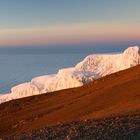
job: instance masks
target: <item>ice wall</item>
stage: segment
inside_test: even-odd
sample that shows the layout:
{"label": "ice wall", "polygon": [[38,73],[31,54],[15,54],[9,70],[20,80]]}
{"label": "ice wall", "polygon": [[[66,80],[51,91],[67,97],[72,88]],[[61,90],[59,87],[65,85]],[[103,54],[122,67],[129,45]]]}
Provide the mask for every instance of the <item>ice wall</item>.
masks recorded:
{"label": "ice wall", "polygon": [[16,86],[11,89],[11,93],[10,94],[2,95],[0,97],[0,103],[10,100],[24,97],[29,96],[45,93],[59,90],[64,89],[82,86],[82,85],[91,81],[115,72],[129,68],[137,65],[140,64],[140,50],[138,46],[133,46],[135,47],[130,47],[123,52],[124,53],[113,54],[109,54],[91,55],[87,56],[84,60],[79,63],[74,67],[62,69],[59,70],[57,74],[40,76],[32,79],[31,82],[21,84]]}

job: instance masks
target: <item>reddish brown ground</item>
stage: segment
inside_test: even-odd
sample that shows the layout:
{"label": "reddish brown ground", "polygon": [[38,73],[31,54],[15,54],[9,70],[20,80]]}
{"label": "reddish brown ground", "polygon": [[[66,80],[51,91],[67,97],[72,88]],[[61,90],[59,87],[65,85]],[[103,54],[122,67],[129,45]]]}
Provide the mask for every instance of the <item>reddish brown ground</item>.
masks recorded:
{"label": "reddish brown ground", "polygon": [[136,67],[123,71],[102,78],[82,87],[64,90],[58,91],[48,94],[44,94],[40,95],[11,101],[4,103],[0,105],[0,136],[7,135],[18,134],[32,130],[45,127],[54,125],[65,122],[69,122],[88,119],[100,119],[114,116],[118,116],[127,114],[131,114],[140,113],[140,66],[136,66]]}

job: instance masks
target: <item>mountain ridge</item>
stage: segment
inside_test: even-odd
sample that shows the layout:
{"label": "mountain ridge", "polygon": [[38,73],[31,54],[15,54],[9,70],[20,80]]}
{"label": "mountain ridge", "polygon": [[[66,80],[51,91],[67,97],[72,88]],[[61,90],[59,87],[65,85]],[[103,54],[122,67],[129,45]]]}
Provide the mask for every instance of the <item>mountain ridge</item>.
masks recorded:
{"label": "mountain ridge", "polygon": [[110,74],[119,71],[135,66],[140,63],[140,50],[138,46],[132,46],[134,47],[130,47],[123,52],[124,53],[114,54],[90,55],[88,56],[74,67],[62,69],[59,70],[57,74],[40,76],[32,79],[31,82],[23,83],[12,88],[10,94],[1,95],[0,98],[0,103],[10,100],[18,98],[40,94],[48,92],[48,93],[51,92],[63,89],[78,87],[88,83],[94,80]]}
{"label": "mountain ridge", "polygon": [[45,94],[13,100],[8,102],[2,103],[0,106],[0,123],[1,121],[0,130],[0,135],[4,136],[5,134],[10,136],[15,135],[19,135],[23,133],[27,133],[36,129],[40,129],[44,127],[52,126],[63,123],[69,123],[74,121],[89,120],[103,120],[101,119],[127,115],[134,115],[140,112],[140,64],[138,66],[112,74],[96,80],[88,84],[81,87],[74,88],[57,91],[53,92],[50,94]]}

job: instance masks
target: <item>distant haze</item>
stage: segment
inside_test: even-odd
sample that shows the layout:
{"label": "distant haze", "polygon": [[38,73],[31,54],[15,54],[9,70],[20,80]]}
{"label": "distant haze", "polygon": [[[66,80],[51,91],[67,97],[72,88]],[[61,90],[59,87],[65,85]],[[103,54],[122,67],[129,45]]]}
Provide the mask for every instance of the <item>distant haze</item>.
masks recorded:
{"label": "distant haze", "polygon": [[105,0],[46,0],[3,0],[0,4],[0,47],[8,47],[39,46],[78,46],[84,46],[83,44],[96,44],[114,44],[122,42],[126,44],[135,44],[139,42],[140,28],[140,20],[139,16],[140,10],[140,0],[119,0],[115,1]]}
{"label": "distant haze", "polygon": [[83,53],[87,54],[102,53],[106,53],[121,52],[123,51],[130,46],[139,45],[140,47],[140,42],[121,42],[119,43],[113,43],[97,44],[93,44],[71,45],[56,45],[48,46],[50,45],[38,46],[30,46],[14,47],[16,46],[8,47],[0,47],[0,54],[46,54],[53,53],[51,54],[58,53]]}

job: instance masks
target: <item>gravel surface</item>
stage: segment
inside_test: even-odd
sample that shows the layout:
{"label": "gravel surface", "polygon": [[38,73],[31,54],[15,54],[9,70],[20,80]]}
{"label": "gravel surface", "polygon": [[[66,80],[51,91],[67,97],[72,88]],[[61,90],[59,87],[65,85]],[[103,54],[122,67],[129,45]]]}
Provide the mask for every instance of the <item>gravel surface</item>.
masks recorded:
{"label": "gravel surface", "polygon": [[140,140],[140,114],[136,114],[134,115],[130,115],[118,117],[114,117],[100,120],[97,121],[89,120],[82,121],[69,123],[65,124],[60,124],[56,126],[50,127],[48,127],[30,132],[25,134],[15,136],[7,137],[3,138],[6,140],[52,140]]}

